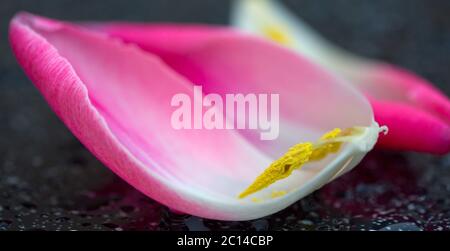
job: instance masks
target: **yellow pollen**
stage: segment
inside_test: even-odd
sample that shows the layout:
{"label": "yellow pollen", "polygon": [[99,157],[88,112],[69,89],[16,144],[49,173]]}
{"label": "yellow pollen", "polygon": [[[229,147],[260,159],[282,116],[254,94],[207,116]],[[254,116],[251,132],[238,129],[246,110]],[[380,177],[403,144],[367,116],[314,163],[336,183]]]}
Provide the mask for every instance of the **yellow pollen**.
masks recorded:
{"label": "yellow pollen", "polygon": [[342,142],[319,144],[322,142],[326,142],[339,136],[341,132],[341,130],[337,128],[325,134],[320,138],[319,143],[314,148],[314,149],[313,153],[309,156],[309,160],[311,161],[315,161],[320,160],[324,158],[330,153],[336,153],[340,148],[342,144]]}
{"label": "yellow pollen", "polygon": [[253,201],[251,202],[257,203],[262,202],[262,199],[254,197],[255,198],[250,199]]}
{"label": "yellow pollen", "polygon": [[271,196],[271,198],[275,198],[280,197],[286,194],[287,192],[284,190],[279,190],[281,191],[276,190],[274,191],[272,191]]}
{"label": "yellow pollen", "polygon": [[269,26],[264,26],[263,28],[263,32],[266,37],[278,43],[283,45],[287,45],[292,42],[291,41],[291,40],[287,34],[281,28],[276,26],[271,25]]}
{"label": "yellow pollen", "polygon": [[[241,199],[249,195],[259,191],[278,181],[287,177],[295,170],[299,169],[305,164],[312,161],[318,161],[324,158],[329,154],[338,152],[343,142],[346,141],[349,136],[353,136],[362,133],[363,129],[356,127],[342,130],[337,128],[323,135],[316,143],[306,142],[297,144],[290,148],[283,156],[276,160],[257,177],[254,182],[243,191],[238,197]],[[272,198],[282,196],[278,193],[272,193]],[[286,192],[284,190],[283,196]]]}
{"label": "yellow pollen", "polygon": [[301,143],[294,146],[289,149],[287,153],[273,163],[260,175],[256,179],[246,190],[239,195],[239,198],[243,198],[267,187],[273,183],[279,180],[287,177],[291,174],[294,169],[298,169],[305,163],[309,160],[309,156],[313,153],[313,144],[308,142],[309,143]]}

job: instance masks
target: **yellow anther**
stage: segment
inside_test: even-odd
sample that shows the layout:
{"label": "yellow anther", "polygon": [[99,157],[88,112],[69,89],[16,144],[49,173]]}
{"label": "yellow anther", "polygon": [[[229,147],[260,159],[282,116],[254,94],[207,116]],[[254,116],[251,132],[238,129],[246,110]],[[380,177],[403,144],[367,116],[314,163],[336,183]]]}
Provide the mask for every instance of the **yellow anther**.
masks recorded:
{"label": "yellow anther", "polygon": [[272,163],[262,174],[258,176],[254,182],[243,192],[239,196],[239,198],[243,198],[258,191],[267,187],[273,183],[279,180],[287,177],[291,174],[293,170],[299,168],[308,161],[311,154],[313,150],[313,143],[300,143],[290,148],[287,153],[277,160]]}
{"label": "yellow anther", "polygon": [[337,137],[342,133],[341,129],[337,128],[325,134],[320,138],[319,142],[320,143],[315,145],[314,150],[309,159],[311,161],[315,161],[320,160],[326,157],[329,153],[333,153],[337,152],[340,148],[343,142],[327,143],[327,140],[329,140],[333,139]]}
{"label": "yellow anther", "polygon": [[[283,156],[276,160],[256,178],[254,182],[237,197],[244,198],[249,195],[261,190],[276,182],[289,176],[293,171],[301,168],[305,164],[312,161],[318,161],[324,158],[329,154],[338,152],[343,142],[347,140],[350,137],[363,132],[362,128],[355,127],[342,130],[337,128],[323,135],[316,143],[306,142],[295,145],[288,150]],[[271,198],[274,198],[273,193]],[[283,195],[286,193],[285,190]]]}

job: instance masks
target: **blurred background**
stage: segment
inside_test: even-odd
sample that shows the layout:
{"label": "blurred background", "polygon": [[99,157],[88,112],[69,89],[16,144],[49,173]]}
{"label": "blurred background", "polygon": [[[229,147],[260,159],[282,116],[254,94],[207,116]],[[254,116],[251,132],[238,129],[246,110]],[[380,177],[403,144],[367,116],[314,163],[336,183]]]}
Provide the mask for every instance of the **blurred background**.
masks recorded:
{"label": "blurred background", "polygon": [[[165,207],[144,196],[122,181],[92,156],[75,138],[57,118],[17,64],[11,52],[7,37],[9,21],[15,13],[22,10],[58,19],[73,20],[122,20],[146,22],[190,22],[228,25],[231,1],[192,0],[180,1],[171,0],[107,1],[44,0],[38,1],[2,0],[0,13],[0,230],[263,230],[450,230],[450,156],[439,157],[410,153],[371,152],[355,170],[277,214],[249,222],[225,222],[206,220],[197,217],[173,214]],[[450,0],[425,1],[421,0],[335,0],[283,0],[284,4],[328,39],[348,50],[364,56],[383,60],[404,67],[425,77],[450,96]]]}

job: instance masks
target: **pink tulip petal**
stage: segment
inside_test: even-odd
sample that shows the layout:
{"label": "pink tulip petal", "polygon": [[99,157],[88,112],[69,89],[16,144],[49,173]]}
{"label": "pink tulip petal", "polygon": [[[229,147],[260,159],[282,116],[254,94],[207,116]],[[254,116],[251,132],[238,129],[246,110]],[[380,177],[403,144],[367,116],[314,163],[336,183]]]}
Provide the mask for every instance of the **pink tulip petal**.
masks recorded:
{"label": "pink tulip petal", "polygon": [[[287,50],[272,45],[263,41],[220,29],[212,40],[206,35],[186,33],[190,39],[184,43],[171,39],[174,31],[169,29],[166,40],[161,32],[154,38],[156,43],[154,48],[167,50],[156,51],[175,69],[170,68],[152,53],[145,52],[133,44],[129,45],[100,33],[89,31],[75,25],[26,14],[19,14],[12,21],[10,27],[10,38],[14,53],[25,71],[53,109],[80,141],[108,167],[140,191],[175,210],[213,219],[238,220],[258,218],[281,210],[335,177],[343,163],[351,169],[375,143],[378,131],[367,136],[367,142],[361,139],[364,147],[350,145],[339,155],[312,165],[311,169],[296,173],[295,176],[276,185],[292,191],[281,199],[268,200],[260,204],[239,202],[236,197],[261,171],[292,144],[302,140],[314,139],[321,133],[334,127],[373,126],[372,111],[367,101],[355,91],[325,72]],[[186,79],[200,81],[195,83],[203,85],[206,92],[229,93],[281,93],[281,138],[273,141],[262,143],[244,130],[243,135],[230,130],[174,130],[169,123],[173,108],[169,104],[174,94],[190,92],[194,84]]]}
{"label": "pink tulip petal", "polygon": [[394,66],[382,64],[377,64],[359,73],[355,81],[359,83],[358,87],[370,98],[376,119],[380,124],[387,125],[390,129],[388,136],[382,138],[378,143],[379,147],[400,150],[407,150],[432,153],[435,154],[445,154],[449,152],[450,146],[450,100],[430,83],[412,73]]}
{"label": "pink tulip petal", "polygon": [[[316,33],[312,28],[278,1],[272,0],[253,1],[249,0],[235,1],[232,11],[231,23],[236,27],[243,31],[279,42],[283,45],[347,79],[351,84],[367,95],[371,99],[384,104],[382,109],[374,108],[375,117],[383,121],[377,121],[391,128],[396,128],[393,133],[388,134],[378,143],[379,147],[401,150],[411,150],[423,152],[442,153],[448,153],[449,137],[441,134],[441,130],[434,132],[430,130],[422,131],[421,135],[415,134],[411,135],[395,133],[398,128],[405,128],[405,131],[421,131],[423,124],[418,123],[419,118],[427,120],[424,124],[428,124],[427,128],[441,128],[445,126],[450,127],[450,99],[430,83],[413,73],[397,67],[356,56],[337,47]],[[428,138],[429,142],[434,142],[435,147],[420,144],[416,145],[412,142],[421,142],[424,138]],[[408,109],[408,118],[402,113],[404,109],[397,109],[399,104]],[[273,33],[267,30],[275,30],[277,35],[273,38]],[[394,105],[391,110],[387,108],[390,103]],[[424,113],[428,114],[425,119]],[[439,145],[440,149],[436,149]]]}
{"label": "pink tulip petal", "polygon": [[[428,82],[406,71],[387,65],[378,66],[372,67],[364,74],[358,75],[359,83],[358,87],[370,97],[381,102],[390,100],[404,103],[404,106],[410,106],[408,115],[410,119],[406,119],[401,109],[385,109],[389,103],[383,103],[384,110],[374,106],[375,117],[381,119],[377,122],[394,129],[378,145],[384,148],[446,154],[449,150],[450,140],[444,133],[449,131],[450,111],[450,101]],[[188,26],[184,27],[167,25],[144,25],[117,23],[95,27],[113,36],[137,44],[142,48],[158,55],[167,63],[183,75],[188,77],[192,82],[206,83],[213,78],[204,75],[211,72],[211,68],[215,68],[215,57],[222,53],[230,53],[227,57],[232,59],[232,55],[239,55],[246,54],[246,52],[227,52],[204,48],[205,44],[212,43],[219,37],[226,36],[226,30],[216,29],[199,26]],[[215,84],[228,81],[249,81],[234,78],[243,76],[239,74],[228,74],[214,79]],[[422,130],[421,135],[415,134],[396,134],[397,128],[403,128],[407,131],[418,131]],[[424,124],[428,124],[428,130],[424,131],[420,123],[420,118],[429,118]],[[224,57],[216,64],[221,64],[228,59]],[[250,60],[258,60],[253,56],[243,58]],[[442,128],[435,132],[430,128]],[[413,144],[413,142],[423,142],[424,144]],[[265,76],[270,81],[274,81],[269,77]],[[423,113],[430,113],[424,117]],[[294,94],[296,90],[290,89]],[[422,141],[426,138],[428,143]],[[198,67],[193,69],[193,64]]]}
{"label": "pink tulip petal", "polygon": [[[329,129],[330,124],[345,128],[358,124],[368,124],[372,113],[367,105],[365,100],[359,99],[360,104],[356,106],[352,103],[346,101],[360,98],[353,89],[348,93],[348,86],[339,81],[331,80],[335,77],[318,68],[312,67],[308,61],[299,62],[298,58],[287,50],[280,50],[285,53],[265,49],[268,43],[257,38],[249,37],[221,27],[189,26],[172,25],[168,24],[160,25],[149,25],[126,23],[114,23],[110,24],[91,24],[90,27],[139,46],[143,49],[159,56],[175,70],[193,82],[204,86],[205,93],[218,93],[223,95],[227,93],[280,93],[280,119],[287,123],[281,123],[280,136],[283,141],[274,149],[273,144],[267,145],[259,141],[258,136],[250,131],[243,131],[244,136],[252,142],[259,145],[268,154],[280,154],[288,147],[304,137],[301,131],[293,131],[288,125],[296,121],[312,123],[306,126],[313,128]],[[340,110],[336,110],[335,103],[339,103]],[[301,80],[297,80],[299,75],[303,76]],[[321,75],[321,81],[316,77]],[[330,85],[325,82],[335,83]]]}
{"label": "pink tulip petal", "polygon": [[368,95],[380,101],[392,101],[401,102],[407,105],[423,110],[431,115],[439,118],[450,125],[450,100],[441,92],[426,80],[412,73],[400,68],[394,66],[383,64],[375,64],[361,73],[358,78],[360,82],[359,87]]}
{"label": "pink tulip petal", "polygon": [[[174,130],[167,130],[163,122],[170,123],[170,107],[167,102],[173,94],[185,92],[191,84],[185,81],[155,58],[131,46],[127,46],[99,35],[88,33],[66,24],[21,13],[12,20],[10,28],[10,40],[18,61],[54,110],[63,121],[90,151],[122,178],[149,196],[177,210],[212,218],[231,217],[222,215],[224,210],[214,209],[223,202],[205,204],[203,196],[208,192],[202,193],[192,192],[193,188],[212,190],[212,183],[217,190],[230,189],[226,181],[236,175],[236,168],[247,162],[249,166],[263,166],[270,161],[250,147],[229,131],[210,131],[204,130],[189,134]],[[217,152],[217,141],[227,146]],[[216,167],[200,171],[200,162],[202,167],[210,165]],[[201,156],[186,150],[201,152]],[[156,93],[147,97],[143,93]],[[239,172],[246,173],[245,168]],[[236,194],[240,191],[236,186]]]}
{"label": "pink tulip petal", "polygon": [[[381,102],[376,100],[371,101],[375,114],[375,119],[381,124],[389,125],[389,137],[380,137],[378,144],[384,148],[396,150],[411,150],[436,154],[447,154],[450,150],[450,127],[443,121],[433,116],[428,113],[405,104],[388,101]],[[414,125],[412,126],[404,126],[406,125]]]}

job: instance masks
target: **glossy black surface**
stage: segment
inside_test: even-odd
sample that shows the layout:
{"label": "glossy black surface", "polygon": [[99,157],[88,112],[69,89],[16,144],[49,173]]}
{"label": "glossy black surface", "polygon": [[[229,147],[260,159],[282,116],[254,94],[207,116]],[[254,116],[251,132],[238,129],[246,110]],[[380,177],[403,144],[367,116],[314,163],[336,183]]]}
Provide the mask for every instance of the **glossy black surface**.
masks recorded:
{"label": "glossy black surface", "polygon": [[[227,23],[229,2],[225,1],[112,1],[32,1],[2,1],[0,12],[1,24],[0,101],[0,230],[244,230],[450,230],[450,156],[436,157],[421,154],[375,151],[370,153],[355,170],[333,182],[278,214],[248,222],[220,222],[171,213],[167,208],[142,195],[117,177],[92,156],[72,135],[50,110],[39,94],[15,62],[7,42],[7,22],[17,10],[24,10],[57,18],[76,20],[119,20]],[[309,1],[285,1],[287,5],[330,39],[342,46],[357,53],[397,64],[419,73],[435,83],[449,95],[450,75],[448,68],[450,61],[450,1],[388,1],[338,1]]]}

